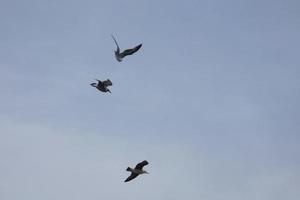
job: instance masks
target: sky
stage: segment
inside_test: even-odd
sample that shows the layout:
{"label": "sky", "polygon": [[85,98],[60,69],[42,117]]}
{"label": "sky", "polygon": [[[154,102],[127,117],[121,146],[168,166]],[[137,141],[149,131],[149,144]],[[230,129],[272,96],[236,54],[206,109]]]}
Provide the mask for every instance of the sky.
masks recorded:
{"label": "sky", "polygon": [[[297,200],[300,195],[300,58],[300,2],[295,0],[190,0],[186,1],[170,0],[84,0],[0,0],[0,200],[105,200],[151,200],[155,199],[172,200],[192,199],[213,200]],[[127,57],[120,64],[114,57],[115,46],[110,34],[115,36],[122,50],[143,43],[143,47],[134,55]],[[133,167],[142,160],[148,160],[150,164],[144,168],[150,173],[143,175],[128,183],[123,182],[129,174],[126,170],[128,166]],[[110,93],[101,93],[89,85],[96,79],[104,80],[108,78],[113,82]]]}

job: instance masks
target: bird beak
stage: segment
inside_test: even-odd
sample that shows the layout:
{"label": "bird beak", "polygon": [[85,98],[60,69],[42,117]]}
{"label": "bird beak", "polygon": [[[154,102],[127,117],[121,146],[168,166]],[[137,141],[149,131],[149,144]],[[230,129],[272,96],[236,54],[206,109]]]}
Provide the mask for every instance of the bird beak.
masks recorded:
{"label": "bird beak", "polygon": [[149,174],[146,170],[145,173],[145,174]]}
{"label": "bird beak", "polygon": [[112,93],[110,92],[112,91],[108,90],[109,93]]}

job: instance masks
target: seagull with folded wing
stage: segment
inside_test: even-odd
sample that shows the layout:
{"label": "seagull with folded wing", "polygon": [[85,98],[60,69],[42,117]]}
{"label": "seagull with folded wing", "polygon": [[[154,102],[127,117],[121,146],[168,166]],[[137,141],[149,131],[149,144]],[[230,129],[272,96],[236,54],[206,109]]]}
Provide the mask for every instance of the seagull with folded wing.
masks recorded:
{"label": "seagull with folded wing", "polygon": [[90,85],[96,88],[100,91],[104,92],[108,92],[111,93],[111,91],[106,87],[111,86],[112,86],[112,82],[108,79],[104,81],[101,81],[97,79],[94,79],[98,81],[98,83],[91,83]]}

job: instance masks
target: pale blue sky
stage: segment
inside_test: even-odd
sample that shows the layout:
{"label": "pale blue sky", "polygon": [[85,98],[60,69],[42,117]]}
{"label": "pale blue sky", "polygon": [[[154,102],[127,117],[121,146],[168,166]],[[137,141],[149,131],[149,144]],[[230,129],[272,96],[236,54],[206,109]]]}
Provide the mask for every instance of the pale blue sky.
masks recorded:
{"label": "pale blue sky", "polygon": [[[295,0],[225,1],[217,0],[161,1],[125,0],[121,1],[71,0],[50,1],[40,0],[0,0],[0,7],[0,164],[0,200],[83,200],[116,200],[155,199],[174,200],[191,199],[214,200],[297,200],[300,195],[300,122],[300,59],[300,2]],[[122,48],[130,47],[143,42],[143,47],[139,52],[119,63],[115,60],[113,52],[115,45],[109,34],[114,34]],[[142,176],[126,184],[122,182],[128,175],[125,168],[145,159],[151,163],[146,167],[150,174]],[[89,85],[95,78],[102,79],[110,78],[113,83],[112,94],[100,93]]]}

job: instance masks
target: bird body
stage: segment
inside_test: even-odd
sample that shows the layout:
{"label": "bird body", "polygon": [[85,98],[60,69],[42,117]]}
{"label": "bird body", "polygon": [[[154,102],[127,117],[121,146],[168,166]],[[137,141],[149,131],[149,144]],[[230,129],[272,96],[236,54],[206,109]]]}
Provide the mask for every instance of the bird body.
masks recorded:
{"label": "bird body", "polygon": [[100,91],[103,92],[107,92],[111,93],[111,91],[106,87],[111,86],[112,86],[112,82],[108,79],[104,81],[99,81],[101,80],[95,79],[99,82],[97,83],[91,83],[90,85],[96,88]]}
{"label": "bird body", "polygon": [[126,170],[131,172],[131,175],[123,182],[127,182],[135,178],[139,175],[144,174],[148,174],[148,172],[144,170],[143,169],[144,166],[150,164],[145,160],[141,162],[136,165],[134,169],[129,167]]}
{"label": "bird body", "polygon": [[112,34],[111,36],[115,43],[117,47],[117,50],[113,51],[115,52],[115,57],[117,61],[121,62],[125,56],[131,55],[138,51],[142,46],[142,44],[140,44],[136,46],[133,48],[127,49],[122,52],[120,52],[120,49],[118,44],[114,36]]}
{"label": "bird body", "polygon": [[144,170],[140,169],[134,169],[129,167],[128,166],[127,171],[129,171],[133,173],[140,174],[138,175],[143,174],[148,174],[148,172]]}

